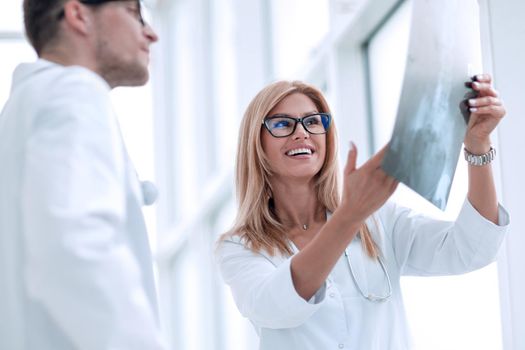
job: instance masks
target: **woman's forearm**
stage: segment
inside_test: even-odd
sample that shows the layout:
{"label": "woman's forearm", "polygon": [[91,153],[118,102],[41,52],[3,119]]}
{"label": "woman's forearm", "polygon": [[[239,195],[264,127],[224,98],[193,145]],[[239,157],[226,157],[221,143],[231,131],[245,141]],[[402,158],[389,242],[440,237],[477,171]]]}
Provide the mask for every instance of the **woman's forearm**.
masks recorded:
{"label": "woman's forearm", "polygon": [[[468,164],[468,199],[474,208],[484,217],[488,220],[496,224],[498,223],[498,202],[491,164],[479,166]],[[465,144],[466,149],[471,153],[478,155],[487,153],[490,149],[490,141],[480,143]]]}
{"label": "woman's forearm", "polygon": [[291,264],[292,279],[297,292],[303,299],[308,300],[319,290],[345,249],[356,235],[360,227],[360,223],[352,223],[348,220],[340,217],[343,213],[336,211],[323,227],[319,233],[298,253],[293,258]]}
{"label": "woman's forearm", "polygon": [[[492,86],[492,79],[490,75],[486,74],[475,75],[472,84],[472,89],[476,92],[477,97],[468,100],[470,108],[470,117],[464,142],[466,150],[475,155],[480,155],[485,154],[490,151],[491,144],[490,139],[490,135],[505,115],[506,111],[499,97],[497,92]],[[469,164],[468,175],[469,182],[468,193],[468,199],[475,209],[484,217],[488,220],[496,224],[498,223],[498,203],[492,170],[491,164],[487,164],[479,166]]]}

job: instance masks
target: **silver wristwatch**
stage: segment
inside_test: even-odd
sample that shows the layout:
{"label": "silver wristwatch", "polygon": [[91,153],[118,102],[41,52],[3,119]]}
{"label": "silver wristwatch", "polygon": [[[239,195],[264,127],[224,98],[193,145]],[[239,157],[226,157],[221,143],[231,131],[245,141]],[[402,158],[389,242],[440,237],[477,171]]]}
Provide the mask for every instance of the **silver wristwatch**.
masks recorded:
{"label": "silver wristwatch", "polygon": [[477,166],[482,166],[486,165],[490,163],[494,160],[496,153],[496,151],[492,146],[489,151],[485,154],[477,155],[470,153],[465,147],[464,149],[464,153],[465,159],[470,165]]}

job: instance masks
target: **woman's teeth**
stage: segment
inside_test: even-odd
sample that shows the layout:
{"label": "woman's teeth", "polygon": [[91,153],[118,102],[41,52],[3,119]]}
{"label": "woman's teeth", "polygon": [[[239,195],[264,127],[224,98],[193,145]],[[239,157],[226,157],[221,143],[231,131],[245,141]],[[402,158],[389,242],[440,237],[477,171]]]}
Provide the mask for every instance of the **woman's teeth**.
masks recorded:
{"label": "woman's teeth", "polygon": [[289,151],[286,153],[288,156],[292,156],[302,154],[306,154],[310,155],[312,154],[312,150],[307,148],[300,148],[296,149],[293,149]]}

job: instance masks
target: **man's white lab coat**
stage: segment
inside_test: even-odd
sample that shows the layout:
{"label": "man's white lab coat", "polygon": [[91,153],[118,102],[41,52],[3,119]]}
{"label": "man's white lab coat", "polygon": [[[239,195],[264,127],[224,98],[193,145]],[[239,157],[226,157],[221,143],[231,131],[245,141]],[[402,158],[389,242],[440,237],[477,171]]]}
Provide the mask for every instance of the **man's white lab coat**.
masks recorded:
{"label": "man's white lab coat", "polygon": [[21,350],[29,349],[48,350],[77,349],[162,349],[159,335],[151,258],[141,207],[143,199],[139,182],[127,155],[109,99],[109,87],[105,81],[89,70],[79,67],[65,67],[43,60],[20,65],[14,73],[11,95],[0,117],[0,349]]}

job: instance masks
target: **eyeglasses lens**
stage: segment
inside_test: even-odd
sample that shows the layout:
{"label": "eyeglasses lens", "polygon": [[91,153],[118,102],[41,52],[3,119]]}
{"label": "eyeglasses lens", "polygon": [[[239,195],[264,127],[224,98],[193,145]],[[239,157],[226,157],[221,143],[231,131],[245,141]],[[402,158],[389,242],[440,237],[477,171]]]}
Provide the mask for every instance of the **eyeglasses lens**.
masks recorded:
{"label": "eyeglasses lens", "polygon": [[326,132],[325,124],[323,121],[323,117],[326,118],[326,116],[317,114],[318,115],[315,115],[309,116],[303,119],[303,124],[307,130],[309,132],[313,134],[321,134]]}

